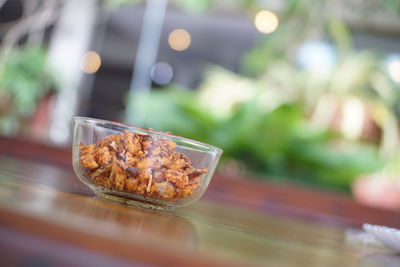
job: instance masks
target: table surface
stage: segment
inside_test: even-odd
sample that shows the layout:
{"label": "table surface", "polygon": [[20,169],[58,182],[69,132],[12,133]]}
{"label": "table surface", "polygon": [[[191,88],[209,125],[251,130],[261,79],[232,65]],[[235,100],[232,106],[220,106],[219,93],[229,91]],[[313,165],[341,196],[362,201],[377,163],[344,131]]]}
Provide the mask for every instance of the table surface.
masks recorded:
{"label": "table surface", "polygon": [[97,198],[76,178],[66,160],[71,152],[40,145],[41,152],[52,156],[47,158],[34,154],[35,144],[12,139],[0,138],[0,264],[4,266],[21,265],[27,263],[37,266],[128,266],[134,264],[142,266],[160,265],[177,266],[256,266],[260,265],[275,266],[400,266],[400,258],[390,251],[378,246],[361,244],[360,239],[363,235],[359,228],[363,221],[400,227],[399,213],[366,208],[354,203],[348,196],[335,193],[321,192],[302,188],[217,176],[204,197],[193,205],[177,209],[173,212],[159,212],[124,206]]}

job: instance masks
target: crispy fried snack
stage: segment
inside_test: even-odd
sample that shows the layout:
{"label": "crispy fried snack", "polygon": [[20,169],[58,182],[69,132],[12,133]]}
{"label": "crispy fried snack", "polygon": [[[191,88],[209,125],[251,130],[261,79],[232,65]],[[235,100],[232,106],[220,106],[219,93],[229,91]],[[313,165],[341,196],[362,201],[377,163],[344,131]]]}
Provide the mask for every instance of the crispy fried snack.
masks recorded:
{"label": "crispy fried snack", "polygon": [[96,185],[111,189],[124,191],[145,196],[154,197],[166,200],[172,200],[192,195],[199,188],[201,176],[208,171],[205,169],[194,169],[189,158],[183,154],[175,151],[176,143],[170,140],[141,133],[133,133],[126,130],[121,134],[108,135],[95,144],[85,145],[80,144],[80,164],[85,170],[89,179],[93,181]]}

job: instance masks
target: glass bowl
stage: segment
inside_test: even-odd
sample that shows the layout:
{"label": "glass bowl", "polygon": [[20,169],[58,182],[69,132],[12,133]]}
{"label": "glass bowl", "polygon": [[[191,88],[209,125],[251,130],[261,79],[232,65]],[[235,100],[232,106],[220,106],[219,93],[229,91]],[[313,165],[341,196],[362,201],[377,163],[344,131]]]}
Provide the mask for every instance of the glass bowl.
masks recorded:
{"label": "glass bowl", "polygon": [[80,180],[91,188],[97,196],[121,203],[160,210],[170,210],[180,206],[188,205],[199,199],[205,191],[217,166],[222,150],[213,146],[167,133],[160,132],[115,122],[83,117],[74,117],[73,136],[73,154],[72,158],[74,170]]}

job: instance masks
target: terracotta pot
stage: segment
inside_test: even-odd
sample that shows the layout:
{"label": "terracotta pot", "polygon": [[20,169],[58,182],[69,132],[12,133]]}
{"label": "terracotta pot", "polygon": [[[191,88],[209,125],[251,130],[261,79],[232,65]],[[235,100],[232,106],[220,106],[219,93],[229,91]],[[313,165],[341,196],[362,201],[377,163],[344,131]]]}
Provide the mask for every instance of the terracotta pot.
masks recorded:
{"label": "terracotta pot", "polygon": [[357,202],[367,206],[386,209],[395,210],[400,210],[400,174],[371,174],[362,176],[356,179],[352,185],[352,190],[353,196]]}
{"label": "terracotta pot", "polygon": [[23,135],[27,138],[39,141],[45,140],[48,134],[48,130],[50,125],[50,113],[51,113],[55,95],[52,91],[42,97],[38,103],[36,110],[32,117],[28,121],[26,127],[23,132]]}
{"label": "terracotta pot", "polygon": [[322,125],[323,128],[329,128],[335,131],[342,133],[345,138],[352,140],[361,140],[378,144],[381,137],[381,129],[374,120],[373,111],[373,105],[366,100],[355,97],[340,98],[328,95],[320,98],[312,116],[312,121],[318,126]]}

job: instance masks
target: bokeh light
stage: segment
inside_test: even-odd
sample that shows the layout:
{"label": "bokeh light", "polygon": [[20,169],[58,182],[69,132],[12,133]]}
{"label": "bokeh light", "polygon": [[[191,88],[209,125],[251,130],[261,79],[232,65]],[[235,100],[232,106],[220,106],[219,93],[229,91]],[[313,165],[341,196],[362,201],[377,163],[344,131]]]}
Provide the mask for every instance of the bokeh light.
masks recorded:
{"label": "bokeh light", "polygon": [[395,83],[400,83],[400,59],[398,58],[393,60],[388,63],[388,71],[389,75],[393,81],[397,82]]}
{"label": "bokeh light", "polygon": [[302,44],[299,48],[296,55],[296,60],[300,67],[322,73],[328,72],[335,66],[336,62],[336,56],[337,58],[336,52],[332,45],[324,42],[309,41]]}
{"label": "bokeh light", "polygon": [[150,75],[152,80],[156,83],[160,85],[164,85],[169,83],[172,79],[173,75],[173,70],[171,66],[167,63],[163,62],[158,62],[160,63],[156,63],[151,69]]}
{"label": "bokeh light", "polygon": [[276,14],[268,10],[260,10],[256,15],[254,21],[255,26],[259,32],[266,34],[268,34],[274,32],[277,28],[279,24],[279,20]]}
{"label": "bokeh light", "polygon": [[175,29],[169,34],[168,41],[169,46],[173,49],[177,51],[181,51],[185,50],[190,46],[191,42],[191,35],[186,30],[182,29]]}
{"label": "bokeh light", "polygon": [[94,51],[88,51],[83,55],[82,60],[81,67],[84,72],[88,74],[91,74],[97,72],[101,65],[101,58],[98,53],[97,53]]}

